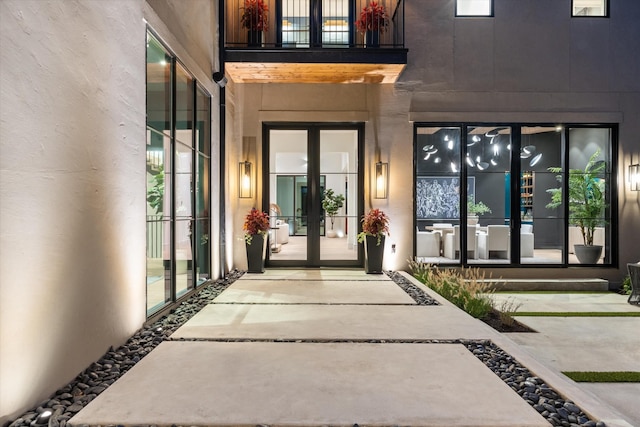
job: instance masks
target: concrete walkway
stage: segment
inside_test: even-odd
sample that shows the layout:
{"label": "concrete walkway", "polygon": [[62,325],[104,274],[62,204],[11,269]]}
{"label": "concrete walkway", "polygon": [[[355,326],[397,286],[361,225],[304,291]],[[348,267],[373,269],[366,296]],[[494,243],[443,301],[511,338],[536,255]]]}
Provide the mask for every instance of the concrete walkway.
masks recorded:
{"label": "concrete walkway", "polygon": [[[74,425],[251,425],[322,426],[326,425],[487,426],[549,426],[548,422],[461,344],[437,342],[432,340],[489,339],[594,418],[606,422],[607,426],[631,427],[618,411],[567,379],[553,368],[538,362],[527,349],[462,312],[430,291],[426,291],[442,304],[438,306],[419,306],[397,285],[385,275],[366,275],[360,271],[338,270],[270,270],[262,275],[247,274],[233,284],[209,305],[174,333],[171,341],[163,343],[69,421]],[[422,285],[405,274],[417,287]]]}
{"label": "concrete walkway", "polygon": [[[510,338],[546,365],[557,371],[640,371],[640,317],[525,317],[518,316],[517,320],[536,330],[538,334],[509,334]],[[496,294],[494,298],[499,306],[501,301],[510,300],[522,304],[519,311],[524,312],[596,312],[612,314],[623,312],[633,312],[640,313],[640,307],[627,303],[627,296],[610,293],[548,293],[538,294],[516,293],[512,294],[504,293]],[[595,395],[620,411],[633,426],[640,426],[640,383],[578,383],[578,387]]]}

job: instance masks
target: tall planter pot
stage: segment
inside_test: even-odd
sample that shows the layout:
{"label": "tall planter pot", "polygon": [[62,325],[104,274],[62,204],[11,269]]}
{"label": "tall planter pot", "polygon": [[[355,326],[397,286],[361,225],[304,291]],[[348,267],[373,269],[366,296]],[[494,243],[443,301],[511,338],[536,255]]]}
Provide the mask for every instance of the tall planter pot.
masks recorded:
{"label": "tall planter pot", "polygon": [[601,256],[602,249],[602,245],[594,245],[590,246],[584,245],[580,245],[576,244],[574,247],[575,254],[578,260],[582,264],[596,264]]}
{"label": "tall planter pot", "polygon": [[265,264],[267,244],[267,237],[262,234],[257,234],[252,237],[251,244],[246,244],[246,248],[248,267],[247,271],[250,273],[264,273],[265,268]]}
{"label": "tall planter pot", "polygon": [[378,246],[378,238],[375,236],[365,236],[365,272],[368,274],[383,274],[382,266],[384,251],[385,236],[383,235],[380,240],[380,244]]}
{"label": "tall planter pot", "polygon": [[365,32],[365,43],[367,48],[378,48],[380,45],[380,32],[378,31],[374,31],[370,30]]}
{"label": "tall planter pot", "polygon": [[262,44],[262,31],[252,30],[248,30],[247,41],[248,39],[248,46],[251,47],[260,47]]}

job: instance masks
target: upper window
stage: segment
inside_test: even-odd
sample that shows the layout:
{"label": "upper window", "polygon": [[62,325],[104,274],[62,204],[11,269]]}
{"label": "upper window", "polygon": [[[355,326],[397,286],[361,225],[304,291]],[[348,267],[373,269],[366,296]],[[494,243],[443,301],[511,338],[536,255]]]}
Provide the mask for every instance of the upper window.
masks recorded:
{"label": "upper window", "polygon": [[607,0],[572,0],[572,16],[591,16],[608,17],[608,4]]}
{"label": "upper window", "polygon": [[493,0],[456,0],[456,16],[493,16]]}

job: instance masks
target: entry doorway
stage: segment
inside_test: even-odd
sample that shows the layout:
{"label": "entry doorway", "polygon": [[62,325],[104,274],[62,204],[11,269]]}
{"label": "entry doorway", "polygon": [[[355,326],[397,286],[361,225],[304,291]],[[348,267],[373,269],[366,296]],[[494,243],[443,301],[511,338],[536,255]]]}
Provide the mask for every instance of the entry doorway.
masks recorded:
{"label": "entry doorway", "polygon": [[[284,125],[280,124],[264,124],[264,168],[263,209],[270,214],[270,237],[269,266],[322,267],[357,267],[362,265],[363,253],[357,239],[363,208],[362,150],[363,125],[309,124]],[[322,201],[327,190],[344,197],[343,205],[331,216],[322,208]]]}

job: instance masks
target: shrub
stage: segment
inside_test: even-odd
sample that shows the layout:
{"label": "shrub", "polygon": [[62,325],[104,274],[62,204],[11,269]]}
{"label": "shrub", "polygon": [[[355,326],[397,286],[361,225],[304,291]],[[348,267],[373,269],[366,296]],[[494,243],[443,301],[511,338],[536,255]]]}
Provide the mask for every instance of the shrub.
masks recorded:
{"label": "shrub", "polygon": [[620,293],[624,295],[630,295],[632,291],[631,280],[630,276],[628,275],[627,275],[621,284]]}
{"label": "shrub", "polygon": [[472,316],[479,319],[487,317],[493,306],[492,296],[492,280],[486,280],[483,272],[478,268],[462,268],[458,271],[453,269],[443,269],[413,260],[408,264],[413,276],[446,299]]}
{"label": "shrub", "polygon": [[509,297],[500,304],[499,308],[496,309],[499,313],[501,323],[507,326],[511,326],[515,323],[514,314],[519,310],[522,305],[522,303],[517,302],[513,297]]}

